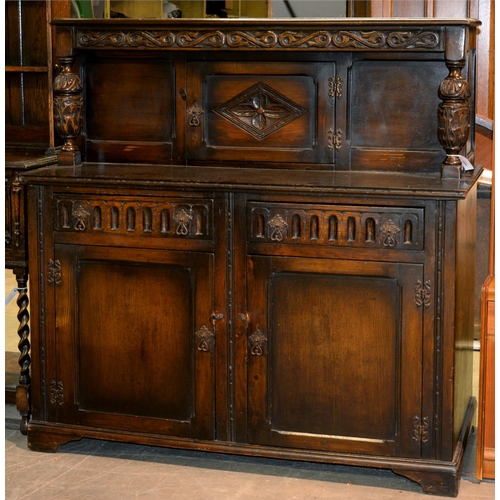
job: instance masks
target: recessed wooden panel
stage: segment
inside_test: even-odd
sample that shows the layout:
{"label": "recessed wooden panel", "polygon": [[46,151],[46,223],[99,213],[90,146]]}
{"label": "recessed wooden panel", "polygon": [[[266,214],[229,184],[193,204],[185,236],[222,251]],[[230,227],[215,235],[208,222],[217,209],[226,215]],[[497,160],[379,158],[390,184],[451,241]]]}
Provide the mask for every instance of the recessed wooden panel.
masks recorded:
{"label": "recessed wooden panel", "polygon": [[38,66],[47,67],[47,25],[46,2],[38,0],[36,1],[31,0],[21,2],[21,27],[23,40],[22,49],[22,64],[26,66]]}
{"label": "recessed wooden panel", "polygon": [[371,169],[375,168],[403,170],[420,169],[426,170],[433,169],[437,170],[444,156],[437,134],[438,126],[437,110],[441,101],[438,96],[439,85],[447,75],[446,67],[442,62],[434,61],[417,62],[413,61],[381,61],[365,60],[354,62],[351,73],[351,97],[349,109],[350,136],[352,152],[351,169],[356,170]]}
{"label": "recessed wooden panel", "polygon": [[315,110],[310,108],[310,102],[315,102],[315,89],[314,82],[310,77],[298,76],[265,76],[261,75],[241,76],[217,76],[207,77],[207,93],[210,107],[207,119],[207,144],[211,146],[268,147],[272,145],[285,144],[293,137],[292,148],[301,148],[310,146],[313,141]]}
{"label": "recessed wooden panel", "polygon": [[146,57],[138,58],[127,58],[98,56],[88,67],[86,82],[86,133],[88,141],[88,159],[94,161],[127,161],[147,163],[169,163],[171,154],[174,117],[173,96],[173,71],[169,57],[155,58]]}
{"label": "recessed wooden panel", "polygon": [[193,415],[194,388],[194,372],[192,352],[191,324],[192,300],[190,288],[192,279],[189,270],[177,266],[83,261],[79,264],[78,283],[78,295],[79,323],[78,327],[79,399],[81,409],[132,415],[152,416],[187,421]]}
{"label": "recessed wooden panel", "polygon": [[386,440],[394,439],[396,431],[396,374],[399,357],[398,324],[399,285],[395,279],[286,273],[273,276],[271,286],[271,300],[273,304],[270,349],[272,353],[271,383],[272,391],[272,424],[274,430],[357,437]]}
{"label": "recessed wooden panel", "polygon": [[193,63],[188,65],[187,128],[188,158],[195,160],[229,160],[249,162],[309,162],[334,164],[334,151],[328,147],[328,129],[334,125],[335,98],[328,98],[328,77],[335,77],[335,62],[310,64],[281,62],[248,62],[242,63],[229,62],[211,63]]}

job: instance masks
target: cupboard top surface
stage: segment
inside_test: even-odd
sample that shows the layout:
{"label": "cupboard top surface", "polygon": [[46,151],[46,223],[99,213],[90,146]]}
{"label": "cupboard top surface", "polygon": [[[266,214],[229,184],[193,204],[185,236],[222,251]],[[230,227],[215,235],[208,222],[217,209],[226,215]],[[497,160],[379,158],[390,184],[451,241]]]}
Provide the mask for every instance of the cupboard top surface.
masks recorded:
{"label": "cupboard top surface", "polygon": [[[71,28],[73,32],[72,47],[79,49],[110,49],[114,48],[168,50],[225,50],[308,51],[382,51],[443,52],[460,58],[457,49],[464,44],[466,31],[474,32],[480,21],[472,19],[384,18],[324,18],[268,19],[254,18],[222,19],[58,19],[51,22],[61,29]],[[162,29],[162,33],[154,33],[144,36],[144,31]]]}
{"label": "cupboard top surface", "polygon": [[161,189],[171,188],[185,190],[256,191],[261,192],[268,191],[300,194],[301,193],[336,194],[403,197],[414,196],[436,198],[465,198],[478,179],[483,167],[477,166],[471,175],[460,179],[447,179],[431,176],[387,173],[339,172],[308,170],[294,171],[279,169],[180,166],[174,165],[147,165],[84,163],[75,167],[56,166],[39,169],[23,176],[23,181],[29,184],[63,186],[102,186],[113,187]]}
{"label": "cupboard top surface", "polygon": [[141,19],[124,18],[114,19],[87,19],[67,18],[55,19],[50,22],[56,25],[98,25],[103,26],[108,25],[112,26],[117,24],[129,26],[137,25],[144,26],[156,25],[173,26],[183,26],[191,24],[211,26],[217,25],[226,26],[234,25],[257,26],[317,26],[322,25],[347,27],[346,26],[364,27],[369,26],[417,26],[421,25],[448,26],[464,25],[469,26],[479,26],[482,22],[476,19],[440,18],[418,18],[293,18],[233,18],[229,19],[215,18]]}

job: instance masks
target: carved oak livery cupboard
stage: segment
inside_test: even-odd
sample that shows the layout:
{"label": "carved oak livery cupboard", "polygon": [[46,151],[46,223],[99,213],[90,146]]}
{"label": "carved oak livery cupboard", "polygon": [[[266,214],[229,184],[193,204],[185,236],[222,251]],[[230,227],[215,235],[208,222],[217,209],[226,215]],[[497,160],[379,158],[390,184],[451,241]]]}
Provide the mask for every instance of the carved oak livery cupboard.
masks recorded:
{"label": "carved oak livery cupboard", "polygon": [[476,21],[468,20],[320,20],[56,20],[62,68],[54,83],[56,125],[65,142],[57,165],[23,175],[29,190],[32,299],[31,417],[27,441],[33,450],[53,451],[67,441],[88,437],[210,451],[386,468],[419,482],[427,493],[456,496],[462,462],[476,404],[472,394],[473,306],[476,184],[481,168],[463,171],[463,157],[474,163],[474,56]]}

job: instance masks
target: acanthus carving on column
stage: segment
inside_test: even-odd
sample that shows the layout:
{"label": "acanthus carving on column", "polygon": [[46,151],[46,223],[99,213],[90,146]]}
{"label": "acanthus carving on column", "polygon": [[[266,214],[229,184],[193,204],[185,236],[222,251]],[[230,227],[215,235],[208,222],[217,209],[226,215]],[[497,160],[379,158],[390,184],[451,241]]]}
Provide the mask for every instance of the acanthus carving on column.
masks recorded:
{"label": "acanthus carving on column", "polygon": [[59,57],[62,69],[54,81],[54,109],[55,125],[56,129],[65,142],[58,157],[58,163],[65,165],[72,165],[81,163],[81,155],[76,145],[75,140],[81,132],[83,123],[83,100],[81,96],[83,88],[79,76],[72,72],[73,57]]}
{"label": "acanthus carving on column", "polygon": [[464,62],[457,62],[453,63],[449,62],[447,65],[449,69],[449,74],[441,84],[438,93],[440,98],[443,102],[439,104],[438,113],[438,137],[440,142],[445,150],[447,155],[442,166],[442,177],[459,178],[462,164],[458,155],[466,143],[470,132],[470,124],[471,112],[469,100],[471,96],[471,92],[469,84],[461,74],[461,70],[464,66]]}

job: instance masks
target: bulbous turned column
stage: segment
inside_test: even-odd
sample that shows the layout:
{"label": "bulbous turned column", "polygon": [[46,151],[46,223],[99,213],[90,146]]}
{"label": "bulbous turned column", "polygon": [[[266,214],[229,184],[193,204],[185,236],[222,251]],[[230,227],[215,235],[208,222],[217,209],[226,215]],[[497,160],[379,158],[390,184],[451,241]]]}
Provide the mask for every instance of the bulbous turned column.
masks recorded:
{"label": "bulbous turned column", "polygon": [[83,123],[83,100],[81,96],[83,88],[79,77],[72,70],[72,65],[74,61],[74,57],[60,57],[61,70],[54,80],[53,88],[54,96],[54,114],[56,130],[65,141],[58,156],[58,163],[62,165],[76,165],[81,163],[81,155],[75,142],[75,140],[81,132]]}
{"label": "bulbous turned column", "polygon": [[449,74],[440,85],[438,95],[443,102],[439,104],[438,113],[438,137],[440,142],[445,150],[447,155],[442,165],[441,171],[444,178],[461,178],[462,164],[458,156],[468,139],[470,131],[471,108],[470,103],[471,91],[468,83],[461,74],[464,63],[448,63]]}

